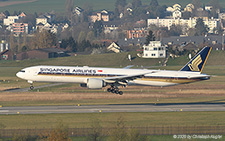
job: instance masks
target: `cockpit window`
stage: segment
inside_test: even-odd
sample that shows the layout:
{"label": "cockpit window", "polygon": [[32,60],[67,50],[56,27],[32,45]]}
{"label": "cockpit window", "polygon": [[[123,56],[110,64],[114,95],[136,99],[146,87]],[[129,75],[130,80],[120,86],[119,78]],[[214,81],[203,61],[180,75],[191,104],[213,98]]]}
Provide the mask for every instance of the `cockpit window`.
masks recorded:
{"label": "cockpit window", "polygon": [[25,73],[25,70],[24,70],[19,71]]}

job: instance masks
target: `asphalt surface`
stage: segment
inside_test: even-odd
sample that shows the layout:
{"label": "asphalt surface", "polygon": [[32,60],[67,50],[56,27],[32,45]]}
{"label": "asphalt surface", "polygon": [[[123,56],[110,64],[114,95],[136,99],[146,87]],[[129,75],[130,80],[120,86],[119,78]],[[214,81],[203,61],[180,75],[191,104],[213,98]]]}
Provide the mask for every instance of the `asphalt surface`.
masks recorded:
{"label": "asphalt surface", "polygon": [[[30,88],[12,88],[14,89],[9,89],[3,90],[6,92],[26,92],[30,91]],[[51,84],[44,85],[38,86],[34,86],[34,89],[38,89],[48,87],[56,86],[61,85],[66,83],[53,83]]]}
{"label": "asphalt surface", "polygon": [[66,113],[103,113],[124,112],[174,112],[195,111],[225,111],[225,104],[142,104],[139,105],[137,104],[133,105],[88,105],[62,106],[39,106],[19,107],[0,107],[0,115],[15,114],[46,114],[61,113],[59,114]]}

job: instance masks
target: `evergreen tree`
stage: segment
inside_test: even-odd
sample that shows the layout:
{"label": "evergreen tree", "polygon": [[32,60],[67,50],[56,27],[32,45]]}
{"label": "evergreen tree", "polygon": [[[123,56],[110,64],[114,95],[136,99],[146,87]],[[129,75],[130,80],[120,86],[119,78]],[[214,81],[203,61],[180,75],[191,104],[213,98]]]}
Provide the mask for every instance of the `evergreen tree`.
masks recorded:
{"label": "evergreen tree", "polygon": [[146,40],[145,45],[147,45],[151,42],[149,41],[155,41],[155,37],[152,31],[150,29],[147,36],[146,35]]}
{"label": "evergreen tree", "polygon": [[96,37],[99,37],[101,34],[103,30],[103,25],[102,21],[96,21],[93,26],[93,30],[95,34]]}
{"label": "evergreen tree", "polygon": [[199,18],[198,18],[196,22],[195,28],[196,30],[195,35],[198,36],[205,35],[207,32],[207,25],[206,27],[203,21],[203,19]]}
{"label": "evergreen tree", "polygon": [[60,47],[72,52],[76,52],[77,50],[77,45],[75,41],[72,37],[71,35],[69,38],[70,39],[63,39],[61,45],[60,43]]}

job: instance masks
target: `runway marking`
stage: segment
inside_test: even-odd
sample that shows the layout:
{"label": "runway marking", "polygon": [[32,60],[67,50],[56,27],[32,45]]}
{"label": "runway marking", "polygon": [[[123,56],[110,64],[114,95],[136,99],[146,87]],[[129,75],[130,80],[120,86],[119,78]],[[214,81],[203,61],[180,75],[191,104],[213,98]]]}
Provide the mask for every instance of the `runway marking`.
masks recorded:
{"label": "runway marking", "polygon": [[225,104],[187,104],[163,105],[156,105],[150,104],[148,105],[92,105],[74,106],[40,106],[20,107],[2,107],[0,110],[0,114],[46,114],[61,113],[59,114],[68,113],[103,113],[124,112],[174,112],[199,111],[225,111]]}

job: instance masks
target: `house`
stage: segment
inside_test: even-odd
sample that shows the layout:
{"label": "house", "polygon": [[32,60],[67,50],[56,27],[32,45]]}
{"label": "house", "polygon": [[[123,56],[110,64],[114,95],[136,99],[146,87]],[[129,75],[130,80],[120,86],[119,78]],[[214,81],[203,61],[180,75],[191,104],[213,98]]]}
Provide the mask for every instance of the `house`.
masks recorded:
{"label": "house", "polygon": [[138,28],[136,28],[132,30],[127,30],[127,38],[130,39],[136,38],[145,37],[147,36],[148,32],[146,29]]}
{"label": "house", "polygon": [[62,49],[56,48],[44,48],[42,49],[36,49],[25,52],[22,52],[16,55],[16,59],[18,60],[31,59],[46,59],[51,58],[64,57],[69,55]]}
{"label": "house", "polygon": [[108,51],[112,51],[116,53],[118,53],[122,51],[118,44],[114,42],[108,47],[107,48]]}
{"label": "house", "polygon": [[146,58],[165,58],[166,56],[166,47],[161,45],[163,44],[159,41],[150,41],[149,45],[146,46],[146,45],[143,46],[144,50],[143,48],[143,56],[141,57]]}
{"label": "house", "polygon": [[90,22],[101,21],[108,22],[110,19],[110,17],[108,13],[102,12],[99,12],[95,13],[90,16],[89,15],[89,20]]}
{"label": "house", "polygon": [[106,34],[110,34],[115,32],[119,29],[120,23],[116,22],[103,22],[104,32]]}
{"label": "house", "polygon": [[172,15],[173,13],[173,18],[177,18],[175,19],[180,18],[182,17],[182,12],[180,10],[177,10],[173,11]]}
{"label": "house", "polygon": [[28,23],[14,23],[11,25],[13,33],[17,35],[21,34],[22,33],[27,33],[28,34],[29,33],[28,28],[29,30],[28,26]]}
{"label": "house", "polygon": [[214,6],[205,6],[205,10],[208,11],[212,11],[213,7]]}
{"label": "house", "polygon": [[22,18],[28,16],[23,12],[18,16]]}
{"label": "house", "polygon": [[21,18],[18,16],[8,16],[8,18],[5,18],[3,22],[4,25],[9,26],[10,24],[17,23],[15,22]]}
{"label": "house", "polygon": [[225,20],[225,13],[219,13],[218,17],[220,18],[218,19],[222,19]]}
{"label": "house", "polygon": [[189,5],[188,3],[184,9],[184,11],[191,12],[192,13],[194,9],[194,5],[190,3]]}
{"label": "house", "polygon": [[77,6],[77,8],[76,6],[73,10],[73,14],[75,14],[79,16],[81,16],[81,15],[84,10],[81,8]]}
{"label": "house", "polygon": [[48,17],[47,17],[43,15],[42,15],[37,18],[36,19],[36,25],[38,25],[40,23],[44,25],[47,23],[48,23],[49,20]]}

